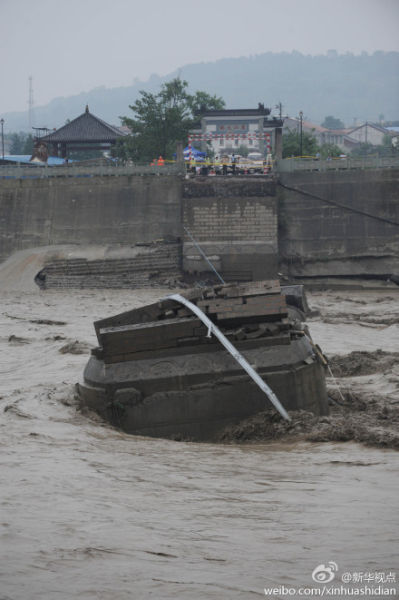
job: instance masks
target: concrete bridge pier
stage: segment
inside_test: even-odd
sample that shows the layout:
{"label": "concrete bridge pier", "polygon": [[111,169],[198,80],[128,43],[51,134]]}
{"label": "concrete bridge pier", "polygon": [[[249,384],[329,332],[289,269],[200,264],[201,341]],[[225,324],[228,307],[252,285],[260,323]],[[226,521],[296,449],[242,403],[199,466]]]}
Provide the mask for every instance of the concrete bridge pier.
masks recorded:
{"label": "concrete bridge pier", "polygon": [[[191,234],[225,281],[243,281],[276,278],[278,267],[278,250],[276,186],[272,179],[255,177],[253,178],[201,178],[190,180],[183,185],[182,213],[183,225]],[[188,235],[182,231],[183,246],[182,251],[184,272],[197,275],[209,274],[210,268]]]}

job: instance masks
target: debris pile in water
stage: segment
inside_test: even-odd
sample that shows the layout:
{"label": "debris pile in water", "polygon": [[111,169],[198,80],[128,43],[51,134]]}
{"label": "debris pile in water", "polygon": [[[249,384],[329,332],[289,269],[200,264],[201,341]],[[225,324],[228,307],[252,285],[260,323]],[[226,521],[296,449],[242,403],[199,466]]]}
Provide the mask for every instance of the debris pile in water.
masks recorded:
{"label": "debris pile in water", "polygon": [[390,378],[393,365],[398,364],[399,353],[391,353],[378,350],[373,352],[355,351],[347,355],[335,355],[329,358],[329,363],[335,376],[339,377],[338,383],[330,378],[327,381],[330,410],[329,416],[317,416],[306,411],[291,411],[291,422],[286,422],[277,414],[269,410],[253,416],[234,426],[226,428],[220,435],[220,440],[226,442],[253,442],[277,440],[287,441],[301,439],[315,442],[346,441],[356,441],[367,445],[394,448],[399,449],[399,405],[393,396],[374,392],[372,382],[368,380],[364,387],[361,386],[362,378],[367,375]]}
{"label": "debris pile in water", "polygon": [[94,349],[84,373],[84,381],[78,388],[83,406],[89,407],[129,433],[184,439],[211,440],[225,427],[266,409],[269,405],[268,397],[255,384],[243,369],[238,353],[242,355],[275,394],[285,410],[302,409],[317,414],[326,414],[328,410],[324,373],[317,347],[313,345],[300,321],[306,306],[302,286],[289,286],[284,291],[277,280],[220,285],[209,288],[189,290],[183,295],[214,324],[234,347],[230,355],[199,317],[173,297],[96,322],[95,327],[100,347]]}

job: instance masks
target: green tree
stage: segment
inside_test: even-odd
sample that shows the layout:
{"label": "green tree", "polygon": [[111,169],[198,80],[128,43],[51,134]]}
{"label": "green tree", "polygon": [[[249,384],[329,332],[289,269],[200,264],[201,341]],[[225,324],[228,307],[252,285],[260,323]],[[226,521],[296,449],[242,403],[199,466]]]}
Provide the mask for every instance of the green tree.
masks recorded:
{"label": "green tree", "polygon": [[344,123],[339,119],[334,117],[335,116],[328,115],[330,116],[326,116],[322,124],[321,123],[322,127],[324,127],[328,129],[335,130],[344,129],[345,127]]}
{"label": "green tree", "polygon": [[241,155],[239,156],[247,157],[249,152],[250,151],[248,147],[244,145],[240,145],[236,151],[236,154]]}
{"label": "green tree", "polygon": [[134,113],[134,118],[126,117],[121,117],[122,123],[131,129],[131,135],[125,137],[118,141],[112,152],[113,156],[126,160],[130,159],[136,162],[145,161],[147,162],[161,155],[167,159],[172,159],[178,141],[186,142],[188,133],[200,116],[201,112],[211,109],[219,109],[224,107],[224,101],[220,98],[208,94],[202,91],[198,91],[192,96],[187,91],[188,83],[180,78],[176,78],[171,81],[163,84],[159,93],[154,94],[143,91],[140,92],[141,97],[129,107]]}
{"label": "green tree", "polygon": [[22,133],[13,133],[11,134],[10,135],[10,149],[9,151],[11,155],[19,155],[25,153],[23,152],[26,136],[26,135]]}
{"label": "green tree", "polygon": [[8,138],[10,141],[10,149],[9,151],[11,155],[31,155],[33,151],[33,137],[31,134],[27,134],[23,132],[18,133],[13,133],[9,134]]}
{"label": "green tree", "polygon": [[368,143],[361,143],[354,147],[351,152],[351,156],[356,157],[377,156],[377,146],[367,142]]}
{"label": "green tree", "polygon": [[320,157],[323,159],[329,158],[338,157],[343,153],[342,149],[338,146],[333,144],[322,144],[319,149]]}
{"label": "green tree", "polygon": [[32,134],[28,134],[25,139],[24,142],[23,147],[22,154],[28,155],[32,155],[33,149],[33,138]]}
{"label": "green tree", "polygon": [[[301,137],[299,132],[295,131],[291,131],[283,135],[283,158],[287,158],[293,156],[301,156]],[[302,156],[315,156],[319,149],[316,138],[310,132],[302,132]]]}
{"label": "green tree", "polygon": [[368,143],[362,143],[356,146],[351,152],[351,156],[356,157],[362,157],[373,156],[377,157],[390,156],[395,156],[399,153],[399,149],[392,145],[392,139],[390,135],[386,135],[383,140],[383,144],[379,145],[375,145]]}
{"label": "green tree", "polygon": [[383,155],[393,155],[397,156],[399,153],[399,148],[398,143],[394,141],[392,135],[388,134],[384,135],[382,147],[383,149]]}
{"label": "green tree", "polygon": [[[211,96],[207,92],[201,91],[196,91],[194,95],[187,95],[187,99],[192,115],[198,119],[202,113],[208,110],[220,110],[225,107],[225,103],[223,99],[215,95]],[[186,87],[188,82],[183,82]]]}
{"label": "green tree", "polygon": [[213,160],[215,157],[215,150],[213,149],[211,141],[210,140],[206,142],[206,156],[209,160]]}

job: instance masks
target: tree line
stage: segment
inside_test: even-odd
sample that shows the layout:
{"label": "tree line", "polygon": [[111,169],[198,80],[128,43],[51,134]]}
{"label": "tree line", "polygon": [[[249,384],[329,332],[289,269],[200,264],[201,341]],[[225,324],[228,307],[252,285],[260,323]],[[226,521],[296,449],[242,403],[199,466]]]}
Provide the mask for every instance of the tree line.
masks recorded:
{"label": "tree line", "polygon": [[[122,162],[131,161],[135,163],[148,163],[161,156],[168,161],[175,157],[177,142],[187,143],[189,131],[199,125],[202,114],[209,110],[219,110],[225,107],[224,99],[215,95],[211,95],[204,91],[197,91],[193,94],[188,93],[188,82],[179,78],[174,79],[161,85],[159,93],[152,93],[142,90],[138,99],[129,107],[134,116],[120,116],[121,121],[130,131],[129,135],[120,138],[111,151],[112,156]],[[283,158],[299,156],[320,156],[320,158],[337,157],[342,153],[342,149],[335,145],[327,144],[319,145],[315,136],[308,132],[291,131],[283,135]],[[33,138],[31,134],[14,133],[7,136],[10,141],[10,154],[33,154]],[[350,153],[353,155],[361,155],[376,154],[385,155],[393,152],[390,136],[386,136],[383,146],[374,146],[370,144],[361,144]],[[328,129],[344,129],[344,122],[329,114],[321,124]],[[246,155],[247,149],[243,146],[235,150],[236,154]],[[78,160],[89,157],[85,155],[73,157]],[[208,154],[212,154],[211,147]]]}
{"label": "tree line", "polygon": [[[134,113],[134,117],[126,116],[120,117],[123,125],[127,126],[131,133],[127,136],[120,139],[112,151],[112,155],[122,161],[149,162],[160,156],[171,161],[175,155],[177,142],[182,141],[186,144],[189,131],[199,122],[203,113],[208,110],[215,109],[222,109],[226,106],[223,98],[209,95],[206,91],[198,91],[192,95],[187,92],[188,85],[187,81],[176,78],[162,85],[159,93],[155,94],[141,90],[139,99],[129,107]],[[329,145],[319,146],[314,136],[306,132],[302,133],[302,142],[296,132],[290,132],[283,136],[283,157],[300,155],[302,150],[302,155],[315,155],[319,153],[323,158],[329,156],[338,156],[343,151],[337,146]],[[330,116],[326,118],[326,125],[344,127],[343,122]],[[237,154],[247,154],[246,147],[236,149]]]}
{"label": "tree line", "polygon": [[201,114],[208,110],[225,108],[225,101],[216,95],[212,96],[203,91],[198,91],[193,94],[187,93],[188,83],[180,78],[176,78],[162,85],[158,94],[141,91],[140,96],[133,105],[128,106],[134,113],[133,117],[124,116],[120,117],[122,124],[128,127],[131,133],[130,135],[120,139],[113,149],[112,156],[125,160],[131,160],[135,162],[147,162],[161,156],[165,159],[172,159],[176,150],[177,142],[186,141],[189,132],[194,126],[195,122],[200,120]]}
{"label": "tree line", "polygon": [[7,141],[9,146],[9,150],[8,154],[13,155],[32,155],[33,149],[33,145],[34,141],[32,135],[22,132],[17,133],[11,133],[4,136]]}
{"label": "tree line", "polygon": [[[139,97],[134,104],[129,106],[135,116],[124,116],[120,117],[122,124],[128,127],[131,133],[127,136],[120,139],[112,151],[112,155],[122,161],[149,162],[160,156],[168,160],[174,159],[177,142],[187,143],[188,133],[200,121],[202,113],[214,109],[222,109],[226,106],[223,98],[211,95],[203,91],[198,91],[194,94],[189,94],[187,81],[176,78],[162,85],[159,93],[155,94],[142,90]],[[323,156],[338,156],[342,152],[337,146],[319,147],[315,138],[311,134],[304,132],[302,136],[302,154],[311,155],[319,153]],[[294,131],[283,136],[283,156],[296,156],[300,155],[301,144],[298,135]],[[242,147],[235,150],[237,154],[246,154],[246,149]],[[327,117],[327,123],[334,123],[334,117]]]}

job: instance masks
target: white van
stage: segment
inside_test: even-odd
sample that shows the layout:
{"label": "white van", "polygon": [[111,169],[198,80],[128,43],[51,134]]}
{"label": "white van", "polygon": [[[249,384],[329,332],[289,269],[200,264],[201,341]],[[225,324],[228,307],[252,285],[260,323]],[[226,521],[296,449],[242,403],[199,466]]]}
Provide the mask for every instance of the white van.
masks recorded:
{"label": "white van", "polygon": [[252,152],[247,155],[247,159],[250,161],[263,161],[263,157],[262,153],[258,152]]}

